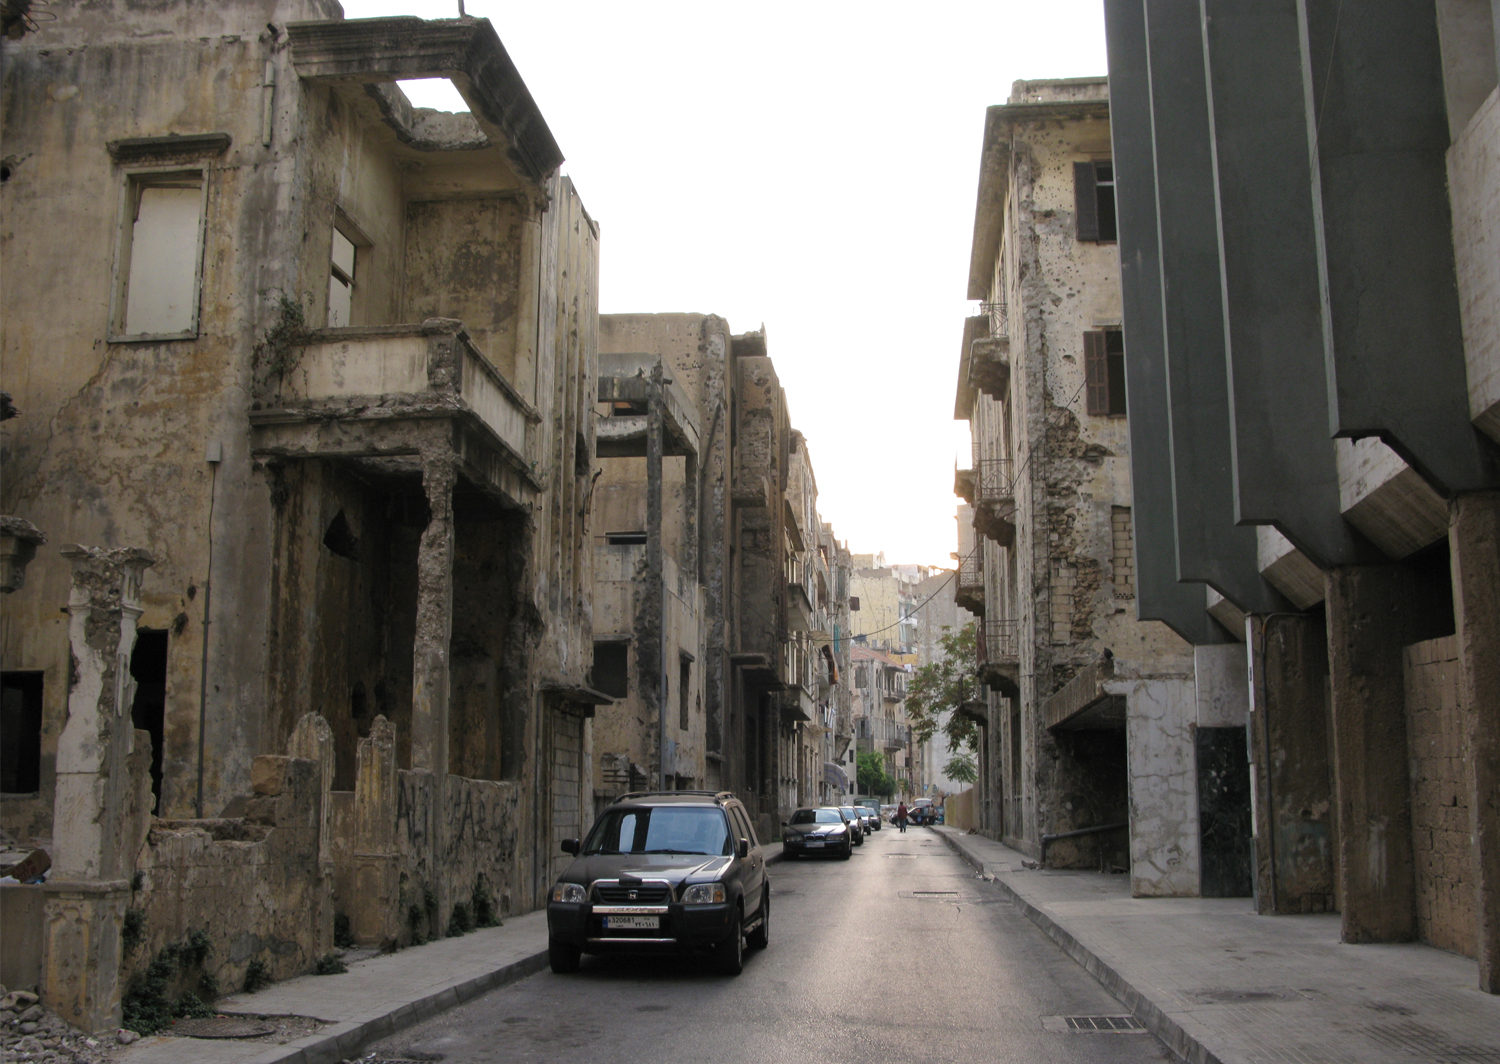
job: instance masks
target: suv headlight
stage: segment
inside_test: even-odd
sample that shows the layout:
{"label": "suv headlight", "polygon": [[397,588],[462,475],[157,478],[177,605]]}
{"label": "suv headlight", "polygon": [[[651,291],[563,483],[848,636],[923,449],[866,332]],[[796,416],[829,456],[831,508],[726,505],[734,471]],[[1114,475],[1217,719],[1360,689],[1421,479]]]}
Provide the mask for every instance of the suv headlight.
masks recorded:
{"label": "suv headlight", "polygon": [[727,899],[723,883],[714,883],[688,885],[683,892],[681,900],[685,905],[723,903]]}
{"label": "suv headlight", "polygon": [[571,883],[559,883],[554,886],[551,897],[552,902],[569,903],[583,903],[586,899],[586,891],[583,885]]}

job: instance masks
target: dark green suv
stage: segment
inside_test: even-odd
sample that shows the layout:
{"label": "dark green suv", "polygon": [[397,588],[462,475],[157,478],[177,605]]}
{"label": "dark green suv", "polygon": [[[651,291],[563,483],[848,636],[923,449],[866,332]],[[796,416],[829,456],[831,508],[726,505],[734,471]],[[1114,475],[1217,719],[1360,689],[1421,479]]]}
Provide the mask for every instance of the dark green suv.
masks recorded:
{"label": "dark green suv", "polygon": [[554,885],[547,905],[550,964],[555,973],[576,971],[581,954],[614,951],[710,951],[722,972],[736,975],[742,970],[744,945],[762,949],[768,944],[770,887],[764,855],[744,805],[729,792],[671,791],[626,794],[601,814],[585,840],[565,839],[561,850],[576,857]]}

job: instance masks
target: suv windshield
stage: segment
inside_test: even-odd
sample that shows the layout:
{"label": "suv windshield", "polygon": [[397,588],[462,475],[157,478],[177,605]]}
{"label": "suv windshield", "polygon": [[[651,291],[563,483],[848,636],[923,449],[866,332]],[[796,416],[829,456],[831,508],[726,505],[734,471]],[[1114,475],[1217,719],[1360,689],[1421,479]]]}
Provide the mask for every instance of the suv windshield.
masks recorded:
{"label": "suv windshield", "polygon": [[686,854],[719,856],[732,854],[730,838],[723,812],[717,807],[658,806],[610,809],[602,816],[590,833],[582,852],[586,854],[634,853],[639,854]]}
{"label": "suv windshield", "polygon": [[824,824],[842,824],[843,820],[836,809],[829,808],[822,808],[818,809],[804,809],[798,810],[793,814],[790,823],[798,825],[819,823]]}

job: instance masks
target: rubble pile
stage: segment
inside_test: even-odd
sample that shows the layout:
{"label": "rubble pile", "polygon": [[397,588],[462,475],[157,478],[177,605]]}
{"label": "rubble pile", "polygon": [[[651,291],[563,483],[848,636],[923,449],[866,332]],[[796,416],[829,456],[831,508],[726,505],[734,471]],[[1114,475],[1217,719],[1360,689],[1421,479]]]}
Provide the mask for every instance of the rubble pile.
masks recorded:
{"label": "rubble pile", "polygon": [[0,1060],[7,1062],[34,1062],[38,1064],[110,1064],[113,1050],[139,1037],[132,1032],[122,1031],[116,1035],[90,1036],[76,1030],[41,1005],[36,994],[22,990],[7,991],[0,986]]}

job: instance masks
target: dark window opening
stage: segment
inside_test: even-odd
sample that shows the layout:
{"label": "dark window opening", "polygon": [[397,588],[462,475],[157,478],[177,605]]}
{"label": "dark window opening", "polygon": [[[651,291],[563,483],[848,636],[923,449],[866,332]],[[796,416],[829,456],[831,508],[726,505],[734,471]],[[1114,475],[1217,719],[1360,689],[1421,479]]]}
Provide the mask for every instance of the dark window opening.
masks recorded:
{"label": "dark window opening", "polygon": [[575,453],[574,457],[575,475],[580,477],[589,475],[591,470],[591,452],[586,436],[581,432],[575,432]]}
{"label": "dark window opening", "polygon": [[849,608],[850,612],[860,612],[860,597],[854,596],[849,598]]}
{"label": "dark window opening", "polygon": [[629,532],[615,532],[605,534],[605,540],[608,545],[644,545],[647,541],[647,533],[643,531],[631,531]]}
{"label": "dark window opening", "polygon": [[594,660],[591,687],[614,698],[624,698],[629,694],[628,663],[628,642],[596,642],[594,646]]}
{"label": "dark window opening", "polygon": [[40,791],[40,776],[43,673],[39,671],[0,672],[0,761],[0,792],[18,794],[34,793]]}
{"label": "dark window opening", "polygon": [[648,404],[646,400],[616,400],[612,402],[609,417],[631,417],[646,416],[648,412]]}
{"label": "dark window opening", "polygon": [[130,662],[130,674],[137,686],[131,712],[133,728],[149,733],[152,748],[150,770],[154,813],[159,813],[163,774],[164,716],[167,668],[168,634],[165,630],[139,629]]}
{"label": "dark window opening", "polygon": [[1090,242],[1113,242],[1117,240],[1115,189],[1112,161],[1075,162],[1075,218],[1078,241]]}
{"label": "dark window opening", "polygon": [[324,545],[334,554],[347,559],[358,561],[360,540],[354,533],[347,520],[344,512],[341,508],[331,522],[323,539]]}
{"label": "dark window opening", "polygon": [[1118,329],[1084,332],[1087,408],[1088,414],[1103,416],[1122,416],[1126,414],[1126,400],[1123,333]]}
{"label": "dark window opening", "polygon": [[679,673],[679,698],[680,728],[685,731],[690,728],[690,707],[691,663],[688,659],[680,660]]}

